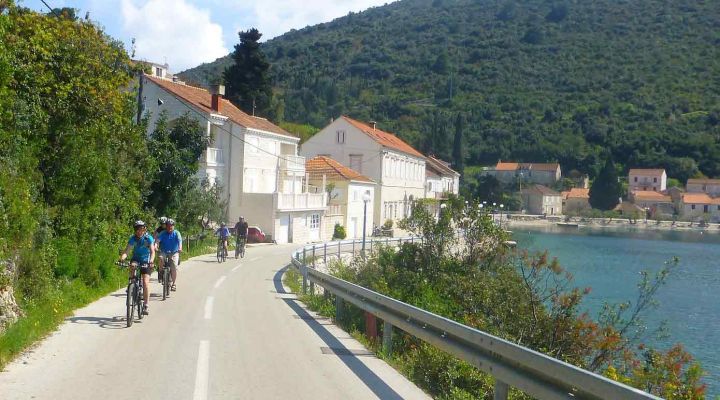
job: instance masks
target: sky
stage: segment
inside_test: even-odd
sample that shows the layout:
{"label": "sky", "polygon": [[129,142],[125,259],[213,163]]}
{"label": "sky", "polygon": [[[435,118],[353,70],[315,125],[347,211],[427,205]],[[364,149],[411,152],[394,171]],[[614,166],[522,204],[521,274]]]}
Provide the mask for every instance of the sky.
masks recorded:
{"label": "sky", "polygon": [[[135,58],[160,63],[169,63],[171,72],[179,72],[206,62],[210,62],[229,53],[238,41],[238,31],[256,27],[263,35],[262,41],[278,36],[292,29],[299,29],[346,15],[351,11],[356,12],[388,3],[394,0],[44,0],[52,7],[71,7],[79,10],[78,16],[82,18],[89,12],[90,19],[103,28],[111,36],[124,42],[126,49],[131,50],[131,39],[135,38]],[[48,11],[41,0],[16,0],[20,5],[43,12]]]}

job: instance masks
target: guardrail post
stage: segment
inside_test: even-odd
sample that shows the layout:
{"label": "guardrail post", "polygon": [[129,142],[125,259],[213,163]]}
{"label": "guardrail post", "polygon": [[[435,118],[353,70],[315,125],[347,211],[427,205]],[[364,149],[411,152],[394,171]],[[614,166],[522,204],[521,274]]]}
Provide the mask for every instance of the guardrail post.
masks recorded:
{"label": "guardrail post", "polygon": [[338,241],[338,261],[340,260],[341,256],[341,241]]}
{"label": "guardrail post", "polygon": [[312,263],[314,269],[315,267],[316,247],[317,246],[313,245],[312,250]]}
{"label": "guardrail post", "polygon": [[326,267],[327,265],[327,242],[325,242],[324,245],[324,263]]}
{"label": "guardrail post", "polygon": [[383,321],[383,348],[385,353],[389,356],[392,354],[392,345],[393,325],[387,321]]}
{"label": "guardrail post", "polygon": [[306,268],[307,270],[306,259],[306,248],[303,248],[303,259],[300,270],[302,277],[302,293],[305,294],[307,293],[307,273]]}
{"label": "guardrail post", "polygon": [[343,300],[340,296],[336,295],[335,297],[336,317],[335,319],[337,323],[338,322],[342,321],[343,317]]}
{"label": "guardrail post", "polygon": [[353,258],[355,254],[355,241],[353,238],[352,243],[352,248]]}
{"label": "guardrail post", "polygon": [[501,381],[496,378],[495,380],[493,400],[507,400],[508,398],[508,394],[509,388],[507,384]]}
{"label": "guardrail post", "polygon": [[309,288],[310,292],[311,295],[315,295],[315,286],[314,282],[311,281],[309,284]]}

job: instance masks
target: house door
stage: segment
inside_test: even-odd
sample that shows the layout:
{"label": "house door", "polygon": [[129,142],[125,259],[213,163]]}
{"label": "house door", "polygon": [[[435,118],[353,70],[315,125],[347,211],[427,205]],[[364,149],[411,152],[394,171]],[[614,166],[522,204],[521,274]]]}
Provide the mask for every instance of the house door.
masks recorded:
{"label": "house door", "polygon": [[358,234],[357,229],[358,231],[357,217],[352,217],[350,220],[347,232],[348,238],[357,238]]}
{"label": "house door", "polygon": [[320,214],[310,214],[309,229],[309,241],[320,241]]}
{"label": "house door", "polygon": [[280,219],[280,225],[276,240],[278,244],[279,243],[289,243],[290,241],[289,235],[290,229],[290,215],[287,216],[282,216]]}

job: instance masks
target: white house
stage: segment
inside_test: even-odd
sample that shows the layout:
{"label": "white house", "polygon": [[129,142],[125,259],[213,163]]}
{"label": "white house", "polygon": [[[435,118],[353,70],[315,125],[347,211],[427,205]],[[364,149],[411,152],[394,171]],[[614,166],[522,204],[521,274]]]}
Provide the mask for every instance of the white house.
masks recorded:
{"label": "white house", "polygon": [[681,214],[684,218],[691,219],[705,219],[712,222],[716,222],[720,221],[720,198],[714,198],[705,193],[684,193],[682,195],[680,204],[681,208]]}
{"label": "white house", "polygon": [[535,184],[521,190],[521,196],[523,208],[527,210],[529,214],[556,215],[562,215],[562,195],[559,193],[543,185]]}
{"label": "white house", "polygon": [[412,204],[416,199],[425,198],[425,179],[426,157],[395,135],[378,129],[374,123],[369,125],[344,116],[335,120],[302,145],[301,154],[307,157],[328,156],[375,181],[377,185],[375,192],[373,220],[374,224],[381,225],[388,219],[397,222],[410,214]]}
{"label": "white house", "polygon": [[[341,164],[332,158],[325,156],[318,156],[306,161],[306,169],[311,187],[316,187],[320,191],[324,190],[329,191],[329,203],[327,213],[326,236],[331,237],[335,221],[345,227],[347,238],[358,238],[363,236],[363,221],[365,221],[366,234],[371,236],[373,219],[373,201],[375,197],[375,182],[361,174]],[[331,220],[331,216],[340,216],[335,220]],[[368,204],[366,208],[365,200]]]}
{"label": "white house", "polygon": [[660,192],[666,190],[667,182],[667,176],[664,169],[630,169],[628,179],[629,191],[653,191]]}
{"label": "white house", "polygon": [[440,199],[446,198],[448,194],[459,194],[459,182],[460,174],[456,171],[452,169],[448,163],[432,156],[428,156],[426,162],[426,177],[425,198]]}
{"label": "white house", "polygon": [[706,193],[712,196],[720,196],[720,179],[688,179],[686,187],[688,193]]}
{"label": "white house", "polygon": [[196,119],[212,139],[212,143],[200,160],[200,178],[206,178],[212,183],[221,185],[228,205],[227,214],[230,221],[236,221],[239,216],[245,216],[251,226],[259,226],[266,234],[270,234],[279,243],[293,242],[298,243],[320,240],[320,228],[326,207],[325,193],[308,193],[305,178],[305,159],[297,154],[299,138],[289,133],[265,119],[248,115],[222,97],[224,91],[221,86],[212,88],[212,92],[168,79],[147,75],[143,75],[139,87],[142,112],[149,117],[148,133],[152,132],[159,116],[164,112],[170,121],[186,114]]}

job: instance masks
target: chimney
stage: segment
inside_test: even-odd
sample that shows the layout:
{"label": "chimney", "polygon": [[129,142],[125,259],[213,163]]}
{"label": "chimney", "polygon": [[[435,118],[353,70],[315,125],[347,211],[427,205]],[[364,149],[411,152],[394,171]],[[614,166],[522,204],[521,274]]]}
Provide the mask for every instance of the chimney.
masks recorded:
{"label": "chimney", "polygon": [[221,113],[222,96],[225,94],[225,89],[224,85],[214,84],[210,86],[211,100],[211,106],[212,110],[217,111],[215,112]]}
{"label": "chimney", "polygon": [[376,129],[376,125],[378,123],[375,121],[370,121],[371,126],[372,124],[373,131],[377,130]]}

